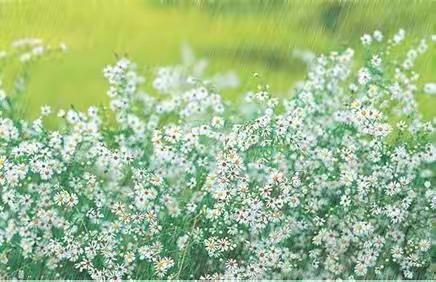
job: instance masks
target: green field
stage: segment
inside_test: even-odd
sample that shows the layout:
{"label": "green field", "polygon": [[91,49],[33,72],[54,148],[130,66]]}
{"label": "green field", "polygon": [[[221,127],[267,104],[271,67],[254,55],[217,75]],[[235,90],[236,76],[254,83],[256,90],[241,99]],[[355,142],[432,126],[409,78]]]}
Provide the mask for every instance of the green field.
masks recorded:
{"label": "green field", "polygon": [[[306,69],[302,62],[292,58],[291,53],[295,48],[311,50],[318,53],[358,46],[361,34],[380,28],[388,37],[401,27],[405,29],[411,42],[423,36],[435,33],[436,1],[305,1],[301,0],[287,1],[154,1],[100,0],[0,0],[0,46],[5,47],[13,40],[24,37],[39,37],[49,44],[67,43],[69,53],[46,59],[34,66],[25,105],[28,118],[36,116],[41,105],[48,104],[54,107],[68,107],[71,103],[81,109],[89,105],[105,103],[107,99],[105,94],[106,86],[101,70],[105,65],[113,62],[116,54],[126,54],[143,68],[180,63],[180,47],[183,42],[189,43],[197,56],[209,60],[209,72],[234,70],[239,74],[242,82],[239,90],[223,94],[233,100],[240,92],[254,88],[253,73],[258,72],[264,81],[269,82],[277,95],[289,95],[288,91],[295,81],[304,77]],[[421,82],[431,82],[436,72],[436,49],[431,47],[429,52],[418,61],[417,69],[421,74]],[[422,113],[428,118],[436,116],[436,98],[420,95],[418,99]]]}
{"label": "green field", "polygon": [[[224,278],[264,279],[434,279],[436,271],[435,190],[434,130],[417,115],[413,96],[413,73],[395,76],[390,72],[423,37],[436,36],[436,0],[340,0],[59,0],[0,0],[0,279],[196,279],[207,274],[225,274]],[[172,90],[183,99],[136,99],[137,72],[146,77],[145,91],[151,90],[152,74],[156,67],[180,64],[187,58],[185,45],[190,47],[196,58],[208,61],[207,77],[233,70],[240,77],[240,87],[224,91],[221,96],[235,103],[223,103],[207,82],[180,83]],[[328,58],[289,104],[270,99],[267,83],[274,97],[290,97],[292,88],[308,73],[307,64],[292,55],[297,49],[321,54],[351,48],[356,50],[352,73],[357,85],[353,92],[347,77],[351,55],[347,52]],[[23,66],[19,62],[19,50],[10,57],[2,50],[14,50],[13,41],[23,38],[41,38],[49,46],[68,45],[67,52],[50,54]],[[429,50],[415,62],[420,84],[436,82],[436,42],[429,42]],[[425,120],[436,122],[436,94],[424,94],[421,86],[415,94]],[[367,46],[361,45],[361,35],[381,30],[386,38],[373,48],[393,48],[376,61]],[[398,46],[387,42],[401,28],[407,32],[405,43]],[[19,93],[21,73],[29,79],[25,95],[5,98],[3,88],[9,96]],[[251,105],[239,104],[247,91],[257,90]],[[81,115],[91,105],[106,105],[110,102],[111,112],[99,107]],[[65,115],[55,118],[59,108],[69,108]],[[109,82],[113,93],[111,101],[106,93]],[[138,68],[126,60],[117,60],[126,55]]]}

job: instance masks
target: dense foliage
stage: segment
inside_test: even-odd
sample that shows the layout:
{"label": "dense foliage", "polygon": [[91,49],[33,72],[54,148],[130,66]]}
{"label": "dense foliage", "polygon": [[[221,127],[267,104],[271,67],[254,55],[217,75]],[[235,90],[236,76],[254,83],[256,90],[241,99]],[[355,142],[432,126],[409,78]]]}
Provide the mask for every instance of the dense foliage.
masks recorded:
{"label": "dense foliage", "polygon": [[[247,93],[244,103],[226,103],[219,94],[226,82],[219,87],[201,78],[195,65],[159,68],[152,83],[157,94],[149,94],[141,90],[144,79],[130,60],[123,58],[103,71],[109,85],[110,107],[90,107],[86,113],[73,108],[59,111],[57,115],[62,122],[57,131],[44,127],[44,119],[52,115],[50,106],[41,107],[41,116],[32,122],[19,120],[14,99],[24,88],[25,77],[19,77],[10,92],[1,89],[0,144],[0,273],[3,278],[35,279],[46,278],[81,279],[194,279],[252,279],[353,278],[358,279],[433,278],[430,269],[432,219],[436,205],[436,193],[432,186],[436,157],[436,148],[432,142],[433,123],[421,120],[414,97],[435,91],[434,84],[417,85],[418,74],[411,70],[417,57],[428,49],[434,38],[417,41],[404,58],[393,58],[390,51],[403,41],[406,32],[401,30],[390,39],[384,39],[380,31],[362,37],[365,64],[360,67],[352,66],[354,51],[349,49],[316,58],[311,64],[307,79],[296,86],[292,97],[284,99],[274,98],[268,85],[261,84],[255,91]],[[40,41],[27,39],[15,43],[12,53],[1,53],[2,67],[18,55],[25,67],[41,55],[59,49],[45,47]]]}

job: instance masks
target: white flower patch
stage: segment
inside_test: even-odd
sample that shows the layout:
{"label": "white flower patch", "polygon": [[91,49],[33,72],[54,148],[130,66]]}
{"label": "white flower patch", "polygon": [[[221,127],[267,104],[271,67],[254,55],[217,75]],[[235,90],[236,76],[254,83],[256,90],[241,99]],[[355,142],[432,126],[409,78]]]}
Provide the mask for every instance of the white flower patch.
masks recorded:
{"label": "white flower patch", "polygon": [[[431,223],[436,205],[434,178],[436,147],[432,141],[434,121],[423,121],[414,98],[421,92],[433,94],[431,82],[421,87],[413,69],[422,54],[432,48],[432,40],[422,39],[399,59],[386,50],[405,41],[406,32],[401,30],[391,38],[378,31],[361,36],[367,59],[362,66],[353,67],[354,53],[351,49],[311,58],[306,53],[298,55],[309,63],[308,77],[294,88],[291,97],[277,98],[268,83],[248,91],[242,104],[227,102],[218,91],[238,85],[235,75],[214,75],[212,79],[203,76],[204,61],[171,67],[159,68],[150,80],[143,78],[132,61],[124,58],[104,69],[103,74],[108,83],[109,107],[89,107],[84,113],[73,107],[61,110],[43,106],[39,117],[30,122],[19,119],[7,95],[10,89],[0,89],[0,276],[10,279],[295,279],[431,279]],[[13,43],[14,52],[0,51],[6,58],[23,61],[24,66],[55,50],[47,47],[39,40],[27,39]],[[59,125],[55,131],[46,126],[46,119],[58,116]],[[218,88],[210,81],[218,81]]]}

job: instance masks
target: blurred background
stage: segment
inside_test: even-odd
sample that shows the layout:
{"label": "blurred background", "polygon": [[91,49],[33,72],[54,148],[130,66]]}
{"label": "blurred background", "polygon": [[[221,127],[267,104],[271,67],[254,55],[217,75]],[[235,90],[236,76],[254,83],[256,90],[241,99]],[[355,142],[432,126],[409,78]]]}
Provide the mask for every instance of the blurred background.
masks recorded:
{"label": "blurred background", "polygon": [[[400,28],[404,28],[411,43],[423,36],[435,34],[436,1],[391,0],[379,1],[252,0],[240,1],[232,0],[199,1],[125,0],[0,0],[0,47],[6,47],[14,40],[25,37],[39,37],[49,44],[57,45],[60,41],[68,45],[68,53],[46,59],[34,65],[25,104],[27,117],[36,117],[41,105],[48,104],[55,108],[68,107],[72,104],[83,110],[89,105],[105,103],[107,86],[102,75],[102,68],[116,60],[115,54],[126,54],[141,67],[152,67],[181,63],[181,45],[188,44],[197,58],[207,58],[209,74],[233,70],[239,75],[240,83],[239,89],[223,93],[227,99],[236,99],[238,94],[254,88],[259,81],[253,81],[253,73],[258,73],[262,80],[270,84],[274,92],[281,96],[289,95],[289,90],[297,80],[304,78],[307,69],[302,60],[294,57],[295,50],[309,50],[318,54],[360,45],[360,35],[379,29],[389,38]],[[431,82],[436,80],[436,48],[431,47],[429,52],[418,60],[417,69],[421,74],[421,82]],[[427,119],[436,116],[436,96],[417,95],[421,111]]]}

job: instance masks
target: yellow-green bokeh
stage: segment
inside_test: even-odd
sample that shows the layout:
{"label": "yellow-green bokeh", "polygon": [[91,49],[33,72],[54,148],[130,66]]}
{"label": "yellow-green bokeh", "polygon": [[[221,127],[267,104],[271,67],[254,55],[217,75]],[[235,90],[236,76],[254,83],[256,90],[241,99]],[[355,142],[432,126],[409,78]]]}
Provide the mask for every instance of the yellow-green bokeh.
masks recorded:
{"label": "yellow-green bokeh", "polygon": [[[435,33],[436,1],[411,1],[407,0],[381,1],[313,1],[296,0],[290,1],[273,0],[267,1],[183,1],[93,0],[0,0],[0,46],[6,46],[13,40],[24,37],[38,37],[51,44],[65,42],[69,47],[69,53],[39,62],[32,70],[32,75],[26,100],[26,111],[28,116],[35,116],[41,105],[48,104],[56,108],[73,104],[82,109],[88,105],[106,103],[106,85],[102,75],[102,68],[115,60],[114,53],[126,54],[140,65],[149,67],[179,63],[180,59],[180,45],[187,41],[198,57],[209,59],[211,72],[233,69],[241,75],[241,92],[255,86],[251,75],[255,72],[261,74],[263,81],[267,81],[279,95],[288,95],[287,91],[295,81],[304,77],[306,70],[303,64],[289,56],[294,48],[313,50],[317,53],[357,46],[362,33],[379,29],[390,36],[400,28],[405,28],[410,38],[417,38]],[[419,60],[417,67],[423,81],[435,80],[436,66],[436,48],[432,47],[429,53]],[[428,119],[436,115],[436,101],[434,97],[419,95],[420,109]],[[224,95],[228,98],[234,98],[237,92],[230,92]]]}

